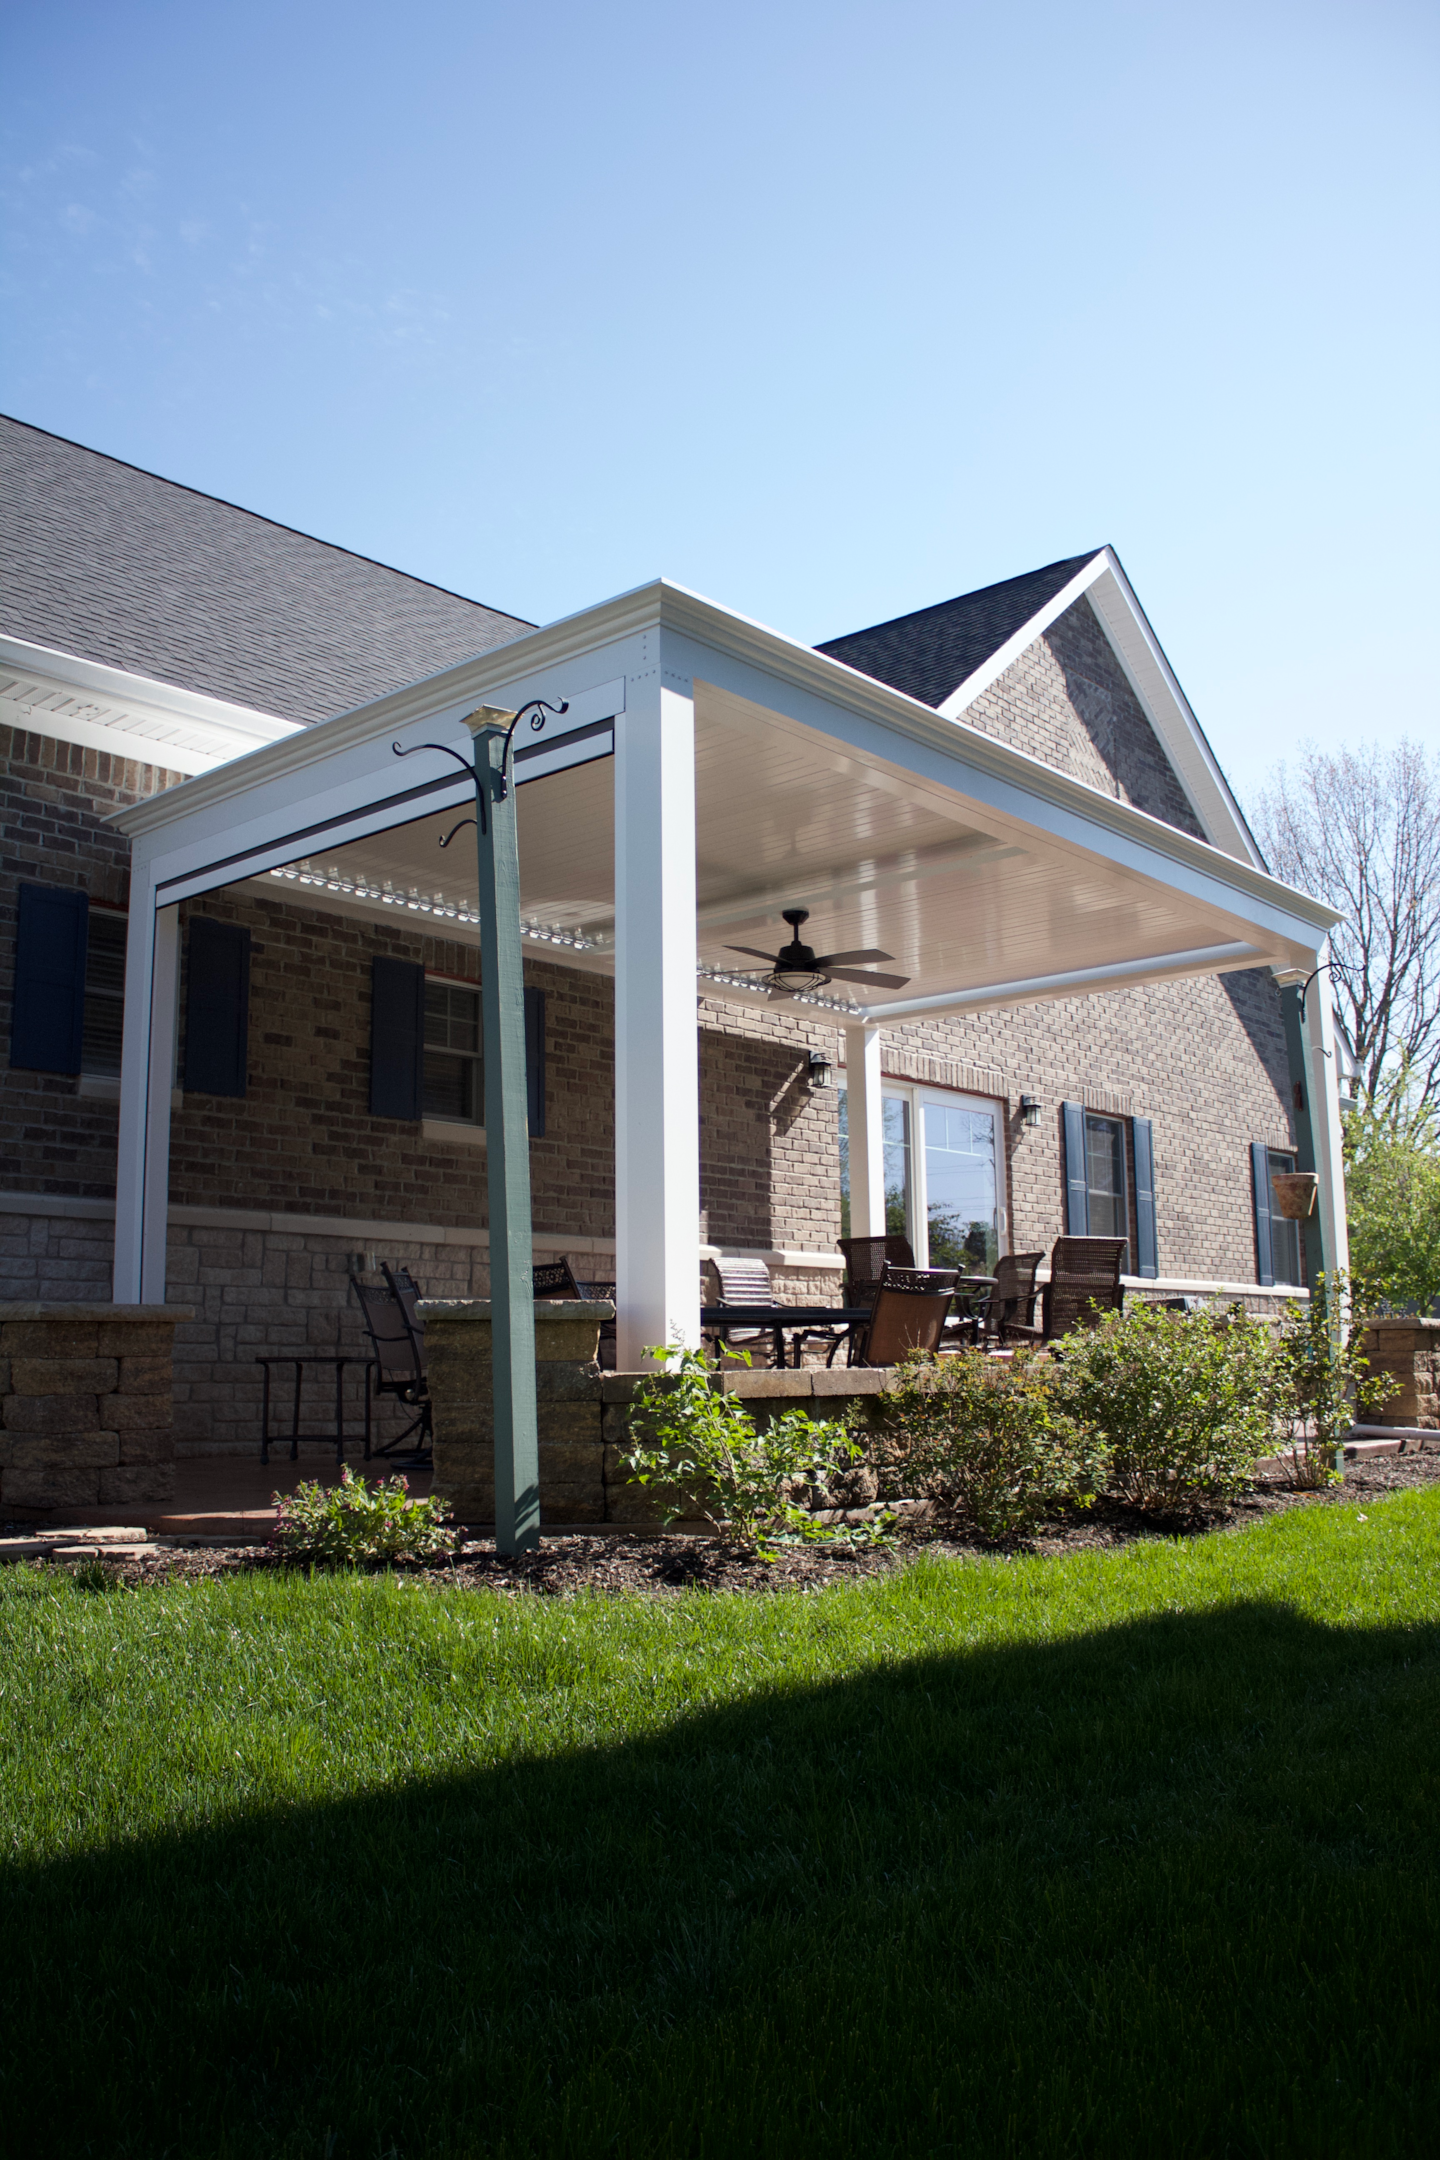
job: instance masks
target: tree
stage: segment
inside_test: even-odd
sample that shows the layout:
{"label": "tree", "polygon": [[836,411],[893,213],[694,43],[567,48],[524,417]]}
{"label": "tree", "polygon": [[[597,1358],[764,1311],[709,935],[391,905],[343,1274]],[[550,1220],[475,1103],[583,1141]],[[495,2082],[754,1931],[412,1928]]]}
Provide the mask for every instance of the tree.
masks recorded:
{"label": "tree", "polygon": [[1375,1096],[1362,1101],[1345,1121],[1346,1189],[1352,1267],[1357,1281],[1395,1306],[1413,1305],[1428,1314],[1440,1298],[1440,1111],[1418,1099],[1403,1065],[1386,1076]]}
{"label": "tree", "polygon": [[1403,1065],[1419,1107],[1440,1103],[1440,769],[1422,746],[1404,740],[1395,748],[1323,754],[1308,745],[1293,776],[1282,763],[1258,799],[1256,831],[1274,875],[1334,905],[1342,917],[1331,937],[1332,982],[1355,1047],[1362,1096],[1378,1102],[1387,1076]]}

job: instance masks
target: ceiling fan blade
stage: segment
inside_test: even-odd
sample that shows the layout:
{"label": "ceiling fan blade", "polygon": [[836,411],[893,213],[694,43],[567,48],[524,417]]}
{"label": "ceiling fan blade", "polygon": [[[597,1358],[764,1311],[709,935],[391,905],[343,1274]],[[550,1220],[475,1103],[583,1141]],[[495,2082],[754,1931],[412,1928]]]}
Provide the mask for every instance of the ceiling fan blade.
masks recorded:
{"label": "ceiling fan blade", "polygon": [[816,967],[827,967],[832,964],[849,965],[889,961],[894,957],[887,952],[872,949],[838,952],[817,956]]}
{"label": "ceiling fan blade", "polygon": [[727,946],[722,949],[750,956],[763,961],[772,967],[775,963],[775,955],[747,947]]}
{"label": "ceiling fan blade", "polygon": [[905,986],[911,978],[894,976],[889,974],[859,972],[844,968],[830,968],[826,970],[832,979],[876,988],[897,989]]}

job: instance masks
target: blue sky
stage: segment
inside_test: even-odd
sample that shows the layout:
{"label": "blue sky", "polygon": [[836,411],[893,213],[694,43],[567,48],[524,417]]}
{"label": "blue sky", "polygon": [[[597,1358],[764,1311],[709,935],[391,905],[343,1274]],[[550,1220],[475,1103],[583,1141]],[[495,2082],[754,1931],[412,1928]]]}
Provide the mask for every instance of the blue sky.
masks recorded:
{"label": "blue sky", "polygon": [[1246,794],[1293,744],[1435,736],[1438,15],[1404,0],[1247,6],[879,4],[590,5],[138,0],[11,0],[4,31],[6,272],[0,406],[24,419],[540,621],[662,573],[813,642],[1108,540],[1116,546],[1228,772]]}

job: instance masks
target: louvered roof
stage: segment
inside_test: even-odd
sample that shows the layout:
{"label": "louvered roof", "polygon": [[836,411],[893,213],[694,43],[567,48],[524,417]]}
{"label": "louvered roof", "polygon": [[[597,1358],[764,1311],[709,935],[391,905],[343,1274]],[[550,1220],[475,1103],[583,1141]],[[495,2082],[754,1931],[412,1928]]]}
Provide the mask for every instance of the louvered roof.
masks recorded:
{"label": "louvered roof", "polygon": [[26,641],[299,722],[312,722],[350,710],[500,645],[533,626],[522,620],[4,415],[0,418],[0,631]]}

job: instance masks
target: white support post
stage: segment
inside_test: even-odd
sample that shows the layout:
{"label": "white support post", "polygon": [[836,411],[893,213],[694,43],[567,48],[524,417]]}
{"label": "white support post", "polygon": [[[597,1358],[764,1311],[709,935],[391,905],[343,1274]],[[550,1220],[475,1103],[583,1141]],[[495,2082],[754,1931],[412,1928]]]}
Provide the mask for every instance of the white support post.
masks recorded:
{"label": "white support post", "polygon": [[1348,1270],[1349,1261],[1343,1157],[1343,1135],[1339,1107],[1338,1069],[1328,969],[1312,978],[1306,994],[1303,1026],[1309,1078],[1307,1091],[1318,1188],[1317,1199],[1325,1271]]}
{"label": "white support post", "polygon": [[178,907],[155,909],[149,883],[138,872],[133,878],[127,943],[118,1152],[113,1295],[116,1303],[165,1303],[171,1094],[174,1076],[179,978]]}
{"label": "white support post", "polygon": [[618,1367],[640,1370],[647,1345],[699,1342],[699,1149],[694,714],[692,687],[652,668],[628,683],[626,712],[617,720],[614,764],[615,922],[616,1196]]}
{"label": "white support post", "polygon": [[875,1027],[846,1027],[847,1117],[851,1235],[858,1237],[885,1235],[885,1213],[881,1060],[881,1031]]}

